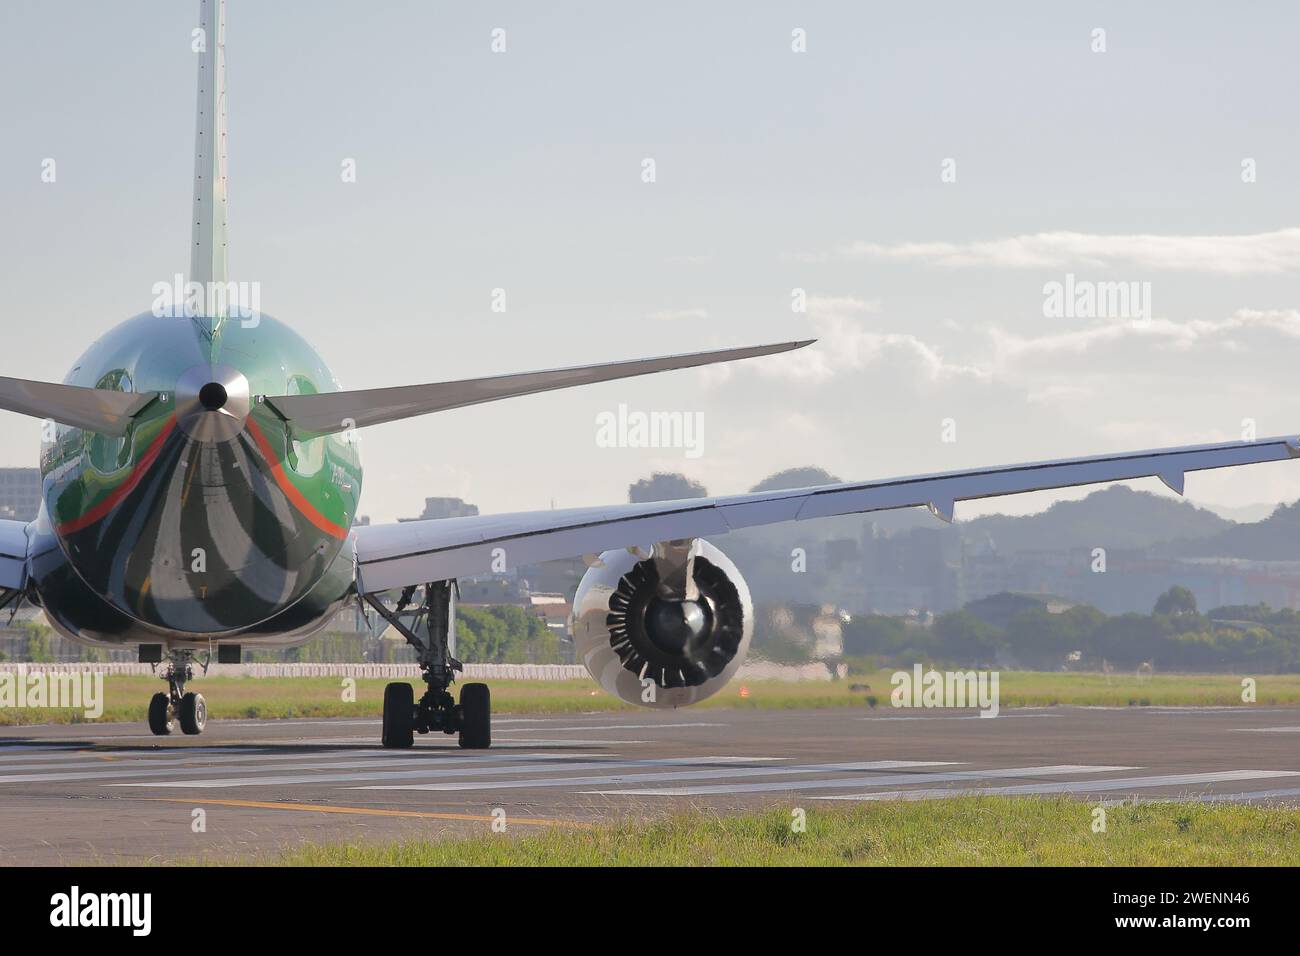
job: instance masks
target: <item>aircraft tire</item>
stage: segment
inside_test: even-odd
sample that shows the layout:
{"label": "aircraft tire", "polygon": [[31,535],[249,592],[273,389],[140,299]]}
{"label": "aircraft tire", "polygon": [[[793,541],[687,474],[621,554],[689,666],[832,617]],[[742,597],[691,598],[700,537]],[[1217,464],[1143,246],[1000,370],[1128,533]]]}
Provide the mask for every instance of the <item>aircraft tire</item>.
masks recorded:
{"label": "aircraft tire", "polygon": [[459,746],[466,749],[488,749],[491,743],[490,724],[490,692],[487,684],[471,683],[463,686],[460,695],[460,704],[462,724],[459,736]]}
{"label": "aircraft tire", "polygon": [[148,722],[149,728],[154,735],[163,736],[171,734],[173,729],[173,722],[169,712],[170,702],[167,694],[159,692],[152,696],[148,711]]}
{"label": "aircraft tire", "polygon": [[196,735],[202,732],[206,724],[206,704],[203,695],[188,691],[182,698],[179,715],[181,728],[186,735]]}
{"label": "aircraft tire", "polygon": [[396,682],[387,684],[384,691],[381,745],[386,748],[408,748],[413,745],[414,733],[414,689],[411,684],[404,682]]}

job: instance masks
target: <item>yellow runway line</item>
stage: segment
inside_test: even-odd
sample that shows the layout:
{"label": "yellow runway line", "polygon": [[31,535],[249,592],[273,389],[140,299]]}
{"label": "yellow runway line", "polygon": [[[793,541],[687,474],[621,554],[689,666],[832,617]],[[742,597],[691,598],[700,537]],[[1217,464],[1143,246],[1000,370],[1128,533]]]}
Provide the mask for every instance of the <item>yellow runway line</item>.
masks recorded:
{"label": "yellow runway line", "polygon": [[[398,810],[371,808],[222,799],[143,798],[157,802],[169,802],[196,805],[214,805],[247,808],[288,810],[395,817],[405,817],[492,823],[497,819],[491,816],[438,812]],[[576,821],[521,817],[506,817],[507,825],[553,826],[581,828],[591,828],[592,824]]]}

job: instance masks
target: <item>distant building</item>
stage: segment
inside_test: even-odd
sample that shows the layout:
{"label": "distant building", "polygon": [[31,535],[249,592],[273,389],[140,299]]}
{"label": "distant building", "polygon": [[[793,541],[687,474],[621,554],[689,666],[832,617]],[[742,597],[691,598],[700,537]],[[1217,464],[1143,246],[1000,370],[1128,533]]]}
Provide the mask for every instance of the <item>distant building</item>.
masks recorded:
{"label": "distant building", "polygon": [[0,468],[0,517],[25,521],[34,519],[39,511],[41,494],[41,476],[38,468]]}
{"label": "distant building", "polygon": [[549,629],[567,637],[569,620],[572,610],[572,606],[563,594],[551,593],[531,593],[528,598],[530,611],[541,618]]}
{"label": "distant building", "polygon": [[401,521],[451,518],[458,517],[477,516],[479,512],[478,506],[466,503],[463,499],[450,497],[427,497],[425,501],[425,507],[423,511],[417,518],[399,519]]}

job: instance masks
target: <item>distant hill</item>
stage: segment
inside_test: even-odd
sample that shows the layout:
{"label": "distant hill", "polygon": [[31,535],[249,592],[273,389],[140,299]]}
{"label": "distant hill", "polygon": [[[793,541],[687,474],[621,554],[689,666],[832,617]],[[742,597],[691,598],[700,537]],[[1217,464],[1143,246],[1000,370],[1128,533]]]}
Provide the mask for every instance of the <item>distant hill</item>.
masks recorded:
{"label": "distant hill", "polygon": [[1198,506],[1213,512],[1226,519],[1239,523],[1255,523],[1270,517],[1277,507],[1277,503],[1259,503],[1242,506],[1228,506],[1206,503]]}
{"label": "distant hill", "polygon": [[1103,545],[1111,549],[1140,549],[1171,541],[1198,541],[1215,538],[1237,527],[1233,522],[1186,502],[1114,485],[1094,492],[1082,500],[1057,502],[1044,512],[1027,516],[990,515],[957,524],[956,529],[966,540],[982,540],[986,534],[999,553],[1052,550]]}
{"label": "distant hill", "polygon": [[1179,557],[1227,557],[1257,560],[1288,561],[1300,560],[1300,501],[1292,504],[1278,506],[1269,518],[1255,523],[1234,525],[1214,536],[1193,541],[1177,542],[1170,545],[1169,551]]}

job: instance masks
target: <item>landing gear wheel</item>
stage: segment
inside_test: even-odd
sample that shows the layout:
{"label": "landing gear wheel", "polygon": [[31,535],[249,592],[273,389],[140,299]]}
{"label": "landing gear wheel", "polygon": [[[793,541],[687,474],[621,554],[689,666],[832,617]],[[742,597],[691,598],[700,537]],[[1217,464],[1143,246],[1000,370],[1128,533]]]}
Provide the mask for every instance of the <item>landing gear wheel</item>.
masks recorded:
{"label": "landing gear wheel", "polygon": [[202,695],[192,692],[187,692],[182,698],[179,710],[179,718],[182,731],[187,735],[196,735],[201,733],[206,723],[206,704]]}
{"label": "landing gear wheel", "polygon": [[384,748],[408,748],[412,746],[414,737],[415,711],[414,688],[410,683],[396,682],[386,685],[384,693],[381,743]]}
{"label": "landing gear wheel", "polygon": [[149,728],[154,735],[162,736],[171,734],[173,727],[172,717],[169,711],[170,703],[168,695],[160,692],[155,694],[151,699],[148,710],[148,722]]}
{"label": "landing gear wheel", "polygon": [[487,684],[471,683],[463,686],[460,696],[461,724],[459,739],[460,747],[468,749],[488,749],[491,743],[490,726],[490,692]]}

